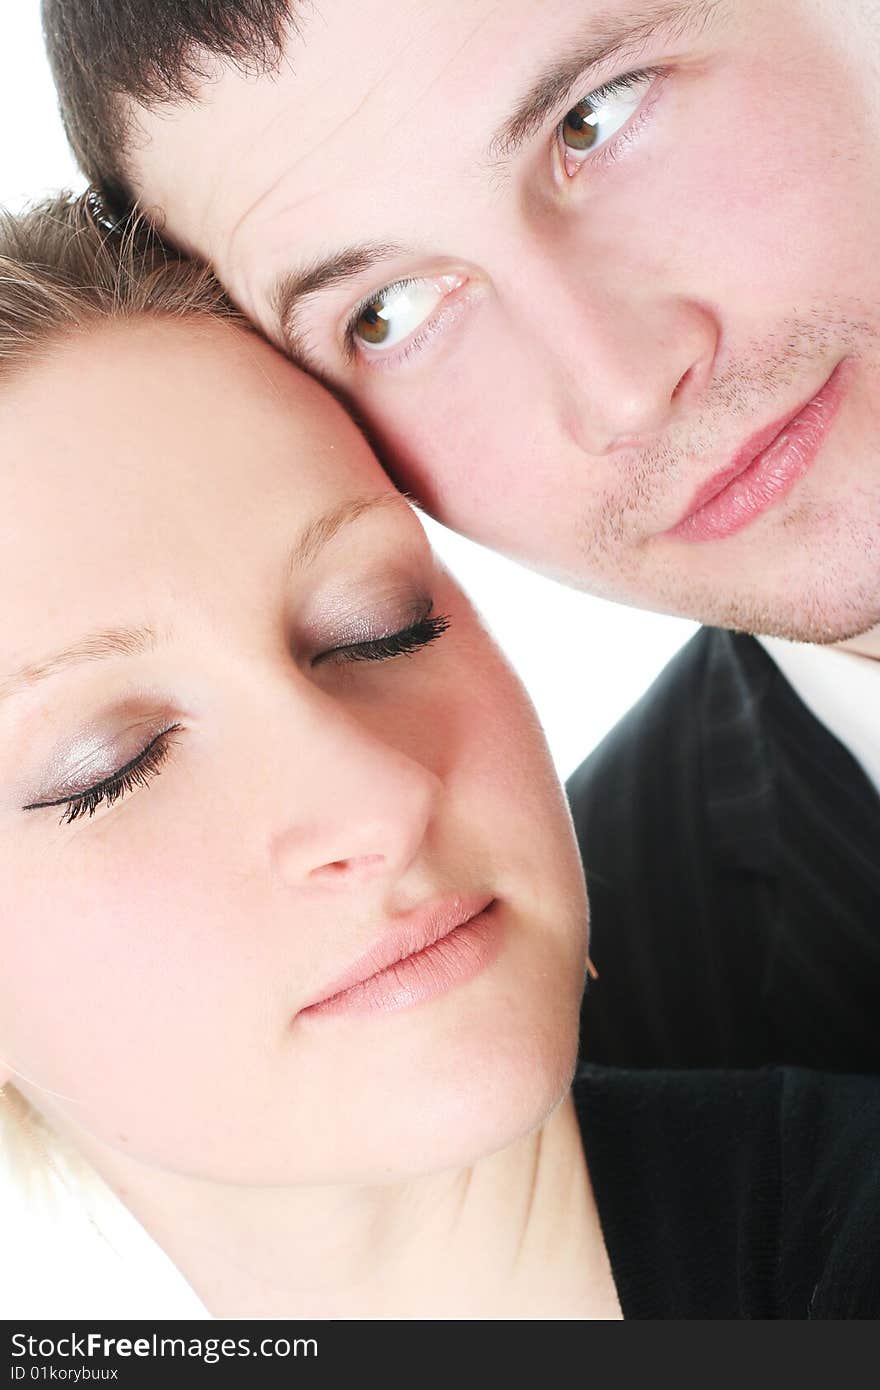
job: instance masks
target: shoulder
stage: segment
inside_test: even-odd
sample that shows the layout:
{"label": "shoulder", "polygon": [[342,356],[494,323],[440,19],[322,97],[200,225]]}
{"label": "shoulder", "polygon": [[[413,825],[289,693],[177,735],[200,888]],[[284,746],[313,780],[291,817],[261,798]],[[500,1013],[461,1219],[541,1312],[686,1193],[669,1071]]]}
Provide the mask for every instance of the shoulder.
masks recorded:
{"label": "shoulder", "polygon": [[782,1195],[781,1232],[781,1296],[788,1309],[806,1309],[786,1315],[821,1318],[876,1318],[880,1311],[880,1078],[817,1073],[787,1067],[782,1072],[779,1103]]}
{"label": "shoulder", "polygon": [[664,668],[645,693],[619,721],[593,752],[572,775],[568,783],[569,796],[573,802],[590,795],[592,788],[614,776],[621,768],[641,767],[645,755],[657,752],[662,756],[670,729],[692,727],[693,721],[688,717],[705,679],[707,663],[721,634],[712,629],[703,628],[696,633]]}
{"label": "shoulder", "polygon": [[568,790],[572,803],[591,796],[594,788],[603,786],[623,772],[646,779],[654,766],[680,761],[683,752],[696,746],[705,728],[744,715],[753,719],[766,692],[780,676],[771,658],[753,637],[704,626],[683,646],[643,695],[569,779]]}
{"label": "shoulder", "polygon": [[624,1309],[630,1316],[776,1318],[874,1317],[880,1312],[880,1175],[876,1158],[880,1137],[880,1080],[778,1068],[750,1071],[629,1071],[587,1066],[580,1068],[573,1090],[591,1177]]}
{"label": "shoulder", "polygon": [[706,819],[715,815],[714,807],[765,797],[774,772],[766,709],[781,678],[771,658],[752,636],[703,627],[676,655],[643,696],[569,779],[566,789],[586,871],[640,873],[653,855],[662,864],[665,855],[686,856],[689,863],[707,851],[703,840],[713,830]]}

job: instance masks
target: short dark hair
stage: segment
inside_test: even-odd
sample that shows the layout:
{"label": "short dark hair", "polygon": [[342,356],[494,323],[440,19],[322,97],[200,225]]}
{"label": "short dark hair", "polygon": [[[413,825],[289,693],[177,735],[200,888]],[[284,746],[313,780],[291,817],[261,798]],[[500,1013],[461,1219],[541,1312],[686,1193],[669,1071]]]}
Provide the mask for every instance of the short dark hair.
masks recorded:
{"label": "short dark hair", "polygon": [[76,159],[91,183],[100,187],[109,203],[120,208],[132,200],[125,156],[130,127],[128,101],[149,108],[194,98],[201,84],[208,78],[211,59],[226,59],[246,71],[272,71],[281,62],[285,35],[294,18],[291,0],[42,0],[42,19],[49,60],[58,92],[62,119]]}

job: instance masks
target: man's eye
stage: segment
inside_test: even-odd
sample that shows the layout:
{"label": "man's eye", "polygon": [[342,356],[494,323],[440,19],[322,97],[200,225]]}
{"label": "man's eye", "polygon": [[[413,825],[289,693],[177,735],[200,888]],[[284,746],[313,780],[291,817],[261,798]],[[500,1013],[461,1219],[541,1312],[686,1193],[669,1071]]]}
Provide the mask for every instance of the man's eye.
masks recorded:
{"label": "man's eye", "polygon": [[387,351],[403,342],[425,322],[448,294],[463,283],[463,276],[449,274],[433,277],[402,280],[385,287],[358,307],[349,322],[349,338],[361,351]]}
{"label": "man's eye", "polygon": [[570,176],[577,173],[591,153],[603,146],[624,126],[637,109],[657,76],[656,71],[642,71],[623,76],[597,89],[579,102],[567,112],[557,131],[565,172]]}

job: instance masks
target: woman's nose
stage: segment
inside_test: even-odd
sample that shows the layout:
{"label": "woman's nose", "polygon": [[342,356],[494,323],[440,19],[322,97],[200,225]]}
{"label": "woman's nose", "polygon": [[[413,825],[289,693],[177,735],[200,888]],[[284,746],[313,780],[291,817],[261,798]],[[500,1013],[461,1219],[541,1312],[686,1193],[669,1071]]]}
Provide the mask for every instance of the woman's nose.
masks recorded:
{"label": "woman's nose", "polygon": [[401,877],[418,856],[435,813],[441,789],[440,779],[430,770],[372,732],[343,717],[311,742],[307,757],[300,764],[288,793],[286,823],[273,835],[271,849],[273,867],[289,887],[343,890],[375,880],[393,881]]}

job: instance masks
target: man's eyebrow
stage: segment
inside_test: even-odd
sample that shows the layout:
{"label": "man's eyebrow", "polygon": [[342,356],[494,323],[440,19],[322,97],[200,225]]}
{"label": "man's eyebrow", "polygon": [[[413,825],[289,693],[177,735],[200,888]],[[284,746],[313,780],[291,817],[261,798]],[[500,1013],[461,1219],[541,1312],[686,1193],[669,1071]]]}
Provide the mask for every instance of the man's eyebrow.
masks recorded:
{"label": "man's eyebrow", "polygon": [[[675,39],[705,28],[726,0],[669,0],[665,3],[654,2],[647,7],[643,4],[625,14],[606,11],[592,17],[584,36],[566,43],[565,56],[548,64],[488,144],[487,163],[496,166],[508,160],[589,73],[602,64],[635,58],[652,38],[663,32]],[[355,243],[281,275],[269,291],[268,302],[277,319],[286,350],[295,362],[309,369],[312,357],[307,334],[299,330],[296,315],[307,299],[329,288],[354,278],[382,262],[408,255],[408,247],[388,242]]]}
{"label": "man's eyebrow", "polygon": [[62,649],[37,661],[28,663],[4,677],[0,682],[0,699],[4,699],[30,688],[42,681],[63,671],[83,664],[104,660],[120,655],[135,656],[154,650],[160,639],[155,629],[149,626],[134,627],[117,627],[94,631]]}
{"label": "man's eyebrow", "polygon": [[323,547],[343,528],[355,522],[365,515],[384,508],[406,508],[409,512],[411,505],[405,494],[392,490],[388,490],[374,495],[346,500],[309,524],[290,550],[287,562],[287,575],[306,567]]}
{"label": "man's eyebrow", "polygon": [[334,285],[342,283],[362,274],[378,263],[404,254],[406,249],[397,244],[382,242],[371,242],[350,246],[330,255],[315,260],[298,270],[286,273],[279,278],[269,295],[270,307],[274,310],[289,352],[295,360],[305,362],[308,356],[308,345],[304,335],[298,332],[296,322],[297,311],[307,299]]}
{"label": "man's eyebrow", "polygon": [[675,39],[706,27],[719,7],[721,0],[675,0],[671,3],[643,5],[627,13],[607,12],[591,17],[582,36],[566,43],[564,57],[550,62],[539,74],[513,112],[493,136],[488,147],[488,162],[496,166],[511,158],[521,145],[532,136],[559,107],[578,82],[586,80],[590,70],[612,62],[622,63],[635,60],[651,39],[662,32]]}

